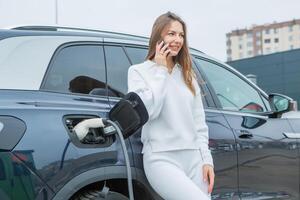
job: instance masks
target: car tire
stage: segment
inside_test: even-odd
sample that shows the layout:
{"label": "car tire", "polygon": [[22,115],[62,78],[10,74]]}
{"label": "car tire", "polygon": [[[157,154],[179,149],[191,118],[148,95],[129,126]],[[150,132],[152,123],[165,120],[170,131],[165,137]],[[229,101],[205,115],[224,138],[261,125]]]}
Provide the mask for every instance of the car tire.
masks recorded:
{"label": "car tire", "polygon": [[106,194],[106,198],[105,196],[101,191],[95,190],[87,190],[89,191],[85,191],[79,194],[78,195],[74,200],[129,200],[129,198],[117,192],[110,191]]}

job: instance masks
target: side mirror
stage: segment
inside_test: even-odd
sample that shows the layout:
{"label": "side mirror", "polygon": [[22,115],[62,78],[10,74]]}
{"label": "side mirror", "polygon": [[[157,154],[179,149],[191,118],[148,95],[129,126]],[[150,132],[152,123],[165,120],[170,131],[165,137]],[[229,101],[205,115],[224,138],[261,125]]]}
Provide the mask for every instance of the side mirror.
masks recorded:
{"label": "side mirror", "polygon": [[296,101],[289,97],[281,94],[273,93],[271,94],[269,94],[269,101],[273,111],[274,111],[279,114],[280,114],[291,111],[297,111],[297,101]]}

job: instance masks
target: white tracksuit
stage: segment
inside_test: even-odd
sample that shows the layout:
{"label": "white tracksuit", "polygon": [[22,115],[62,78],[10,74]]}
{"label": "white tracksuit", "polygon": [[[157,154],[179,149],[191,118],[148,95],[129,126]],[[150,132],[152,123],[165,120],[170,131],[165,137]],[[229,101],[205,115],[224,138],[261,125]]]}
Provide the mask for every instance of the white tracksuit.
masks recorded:
{"label": "white tracksuit", "polygon": [[[209,199],[207,192],[207,183],[202,181],[202,164],[209,164],[213,166],[213,162],[211,154],[208,148],[208,129],[206,124],[200,89],[196,80],[193,78],[193,84],[196,90],[196,96],[194,96],[184,82],[181,66],[178,64],[175,65],[171,74],[169,74],[165,66],[161,66],[149,60],[140,64],[131,66],[128,71],[128,92],[134,91],[140,96],[144,103],[149,114],[149,121],[143,126],[141,139],[143,144],[144,164],[145,173],[151,185],[164,199],[168,200],[205,199]],[[192,197],[186,198],[187,192]],[[180,196],[184,193],[186,195]]]}

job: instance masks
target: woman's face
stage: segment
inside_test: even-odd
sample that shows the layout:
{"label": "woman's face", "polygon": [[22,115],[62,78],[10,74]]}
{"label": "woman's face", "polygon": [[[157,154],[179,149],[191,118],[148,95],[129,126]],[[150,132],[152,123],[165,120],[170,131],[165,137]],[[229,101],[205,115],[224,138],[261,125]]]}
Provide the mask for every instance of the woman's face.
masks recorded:
{"label": "woman's face", "polygon": [[169,43],[169,44],[168,48],[171,50],[170,55],[173,56],[177,56],[183,45],[184,41],[184,34],[183,27],[181,23],[177,21],[173,21],[169,24],[171,25],[164,31],[163,32],[164,35],[162,35],[163,40],[165,43]]}

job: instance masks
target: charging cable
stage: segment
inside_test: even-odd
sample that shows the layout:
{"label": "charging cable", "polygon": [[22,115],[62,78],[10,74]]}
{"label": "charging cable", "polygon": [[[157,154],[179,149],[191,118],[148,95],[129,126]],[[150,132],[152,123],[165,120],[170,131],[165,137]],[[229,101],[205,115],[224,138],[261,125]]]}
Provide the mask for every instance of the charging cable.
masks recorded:
{"label": "charging cable", "polygon": [[[88,134],[90,128],[100,128],[102,127],[106,136],[113,135],[117,133],[120,139],[122,148],[124,154],[127,173],[127,180],[128,184],[129,198],[130,200],[134,200],[133,189],[132,181],[132,177],[129,158],[124,138],[122,134],[122,132],[117,124],[118,123],[113,122],[113,121],[101,118],[92,118],[94,119],[90,119],[84,120],[76,125],[73,130],[76,134],[80,141],[81,140]],[[111,126],[106,126],[106,125],[110,125]]]}

